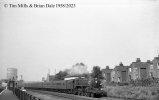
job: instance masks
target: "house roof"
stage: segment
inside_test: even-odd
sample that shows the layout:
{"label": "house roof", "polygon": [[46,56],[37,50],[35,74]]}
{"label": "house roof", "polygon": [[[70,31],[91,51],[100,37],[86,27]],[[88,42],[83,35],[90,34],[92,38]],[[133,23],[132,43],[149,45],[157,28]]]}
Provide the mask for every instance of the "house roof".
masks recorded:
{"label": "house roof", "polygon": [[146,62],[134,62],[129,66],[134,67],[138,67],[143,68],[147,67],[152,63]]}
{"label": "house roof", "polygon": [[125,70],[130,67],[128,66],[126,66],[121,63],[119,65],[115,66],[114,70]]}

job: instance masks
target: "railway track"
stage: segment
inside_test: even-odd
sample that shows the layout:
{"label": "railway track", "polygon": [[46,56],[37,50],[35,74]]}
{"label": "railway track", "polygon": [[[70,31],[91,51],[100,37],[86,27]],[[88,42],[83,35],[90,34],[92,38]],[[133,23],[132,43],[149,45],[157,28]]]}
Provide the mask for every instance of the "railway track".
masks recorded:
{"label": "railway track", "polygon": [[63,93],[54,92],[50,91],[37,90],[28,90],[25,92],[30,93],[30,91],[32,92],[45,94],[50,95],[52,95],[64,98],[72,100],[123,100],[125,99],[115,98],[111,98],[107,97],[97,98],[88,97],[76,95]]}

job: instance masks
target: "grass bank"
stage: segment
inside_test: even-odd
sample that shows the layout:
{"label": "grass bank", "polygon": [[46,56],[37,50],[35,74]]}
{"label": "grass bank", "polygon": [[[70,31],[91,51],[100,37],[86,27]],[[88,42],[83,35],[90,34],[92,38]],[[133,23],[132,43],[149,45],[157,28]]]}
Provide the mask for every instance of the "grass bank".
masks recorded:
{"label": "grass bank", "polygon": [[136,87],[132,86],[107,86],[108,87],[104,88],[104,91],[106,91],[108,96],[115,97],[123,98],[127,98],[128,100],[128,98],[142,100],[159,100],[159,87],[144,87],[140,86]]}

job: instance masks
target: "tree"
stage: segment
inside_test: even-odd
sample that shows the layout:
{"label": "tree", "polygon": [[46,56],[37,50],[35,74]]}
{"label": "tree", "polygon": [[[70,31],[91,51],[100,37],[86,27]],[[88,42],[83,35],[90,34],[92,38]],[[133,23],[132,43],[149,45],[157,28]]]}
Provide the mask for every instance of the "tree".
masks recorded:
{"label": "tree", "polygon": [[94,66],[91,74],[91,81],[90,85],[95,88],[101,88],[101,84],[103,77],[102,72],[99,66]]}
{"label": "tree", "polygon": [[55,80],[64,80],[64,77],[68,75],[67,71],[62,71],[58,72],[55,76]]}

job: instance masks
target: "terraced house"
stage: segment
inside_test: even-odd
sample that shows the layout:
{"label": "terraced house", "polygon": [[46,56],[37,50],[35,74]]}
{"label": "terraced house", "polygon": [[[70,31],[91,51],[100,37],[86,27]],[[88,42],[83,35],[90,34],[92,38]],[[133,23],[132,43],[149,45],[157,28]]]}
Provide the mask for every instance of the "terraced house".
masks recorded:
{"label": "terraced house", "polygon": [[109,66],[106,66],[106,68],[102,70],[105,82],[106,83],[114,82],[119,83],[128,83],[132,80],[140,79],[155,78],[159,78],[159,55],[158,57],[154,57],[154,59],[152,61],[148,60],[145,62],[143,62],[139,59],[141,58],[137,58],[135,62],[133,62],[128,66],[126,66],[121,63],[113,69],[110,69]]}
{"label": "terraced house", "polygon": [[129,66],[124,66],[121,62],[119,65],[114,68],[111,74],[112,80],[114,82],[123,83],[127,83],[128,81],[128,70]]}
{"label": "terraced house", "polygon": [[106,68],[102,70],[102,72],[104,79],[106,83],[110,83],[111,81],[111,73],[113,69],[110,69],[109,66],[106,66]]}
{"label": "terraced house", "polygon": [[152,66],[151,60],[150,62],[149,60],[146,62],[141,62],[140,58],[137,58],[136,62],[132,62],[129,68],[128,77],[129,75],[129,80],[133,79],[131,80],[140,79],[144,79],[149,78],[149,72],[150,66]]}
{"label": "terraced house", "polygon": [[154,57],[154,60],[153,58],[152,63],[149,68],[149,76],[152,78],[159,78],[159,54],[158,57]]}

